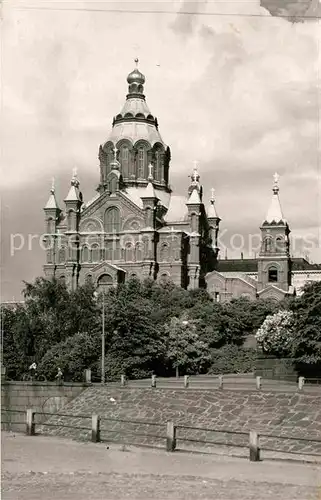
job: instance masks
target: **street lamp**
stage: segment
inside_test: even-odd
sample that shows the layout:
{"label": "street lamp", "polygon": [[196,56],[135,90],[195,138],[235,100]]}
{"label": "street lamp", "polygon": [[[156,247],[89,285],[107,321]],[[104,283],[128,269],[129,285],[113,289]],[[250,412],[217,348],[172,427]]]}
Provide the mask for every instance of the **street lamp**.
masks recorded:
{"label": "street lamp", "polygon": [[101,367],[101,383],[105,385],[105,294],[103,289],[103,297],[102,316],[102,341],[101,350],[102,354]]}
{"label": "street lamp", "polygon": [[[101,347],[101,384],[105,384],[105,293],[103,289],[102,294],[102,326]],[[99,295],[97,291],[96,292],[95,290],[94,295],[97,301]]]}
{"label": "street lamp", "polygon": [[[176,339],[176,372],[176,378],[179,378],[179,371],[178,360],[179,356],[178,349],[178,334],[177,332]],[[184,320],[180,323],[185,327],[189,324],[189,322],[188,320]]]}

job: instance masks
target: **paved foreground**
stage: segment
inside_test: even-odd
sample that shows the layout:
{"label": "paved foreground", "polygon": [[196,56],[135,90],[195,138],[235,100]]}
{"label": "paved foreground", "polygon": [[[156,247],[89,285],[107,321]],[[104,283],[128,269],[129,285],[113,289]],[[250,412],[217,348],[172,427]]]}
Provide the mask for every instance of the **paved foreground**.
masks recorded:
{"label": "paved foreground", "polygon": [[2,433],[2,500],[120,500],[128,498],[145,500],[160,499],[176,499],[255,500],[277,499],[288,500],[321,500],[321,466],[317,465],[283,462],[272,462],[251,463],[246,460],[227,457],[196,454],[168,453],[161,451],[115,446],[107,448],[105,444],[81,443],[53,437],[36,436],[30,437],[16,434]]}

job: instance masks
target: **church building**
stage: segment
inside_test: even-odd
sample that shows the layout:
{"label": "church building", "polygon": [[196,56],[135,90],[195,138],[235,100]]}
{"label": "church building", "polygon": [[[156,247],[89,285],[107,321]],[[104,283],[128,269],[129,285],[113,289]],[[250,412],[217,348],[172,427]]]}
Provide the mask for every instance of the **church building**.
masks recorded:
{"label": "church building", "polygon": [[79,181],[75,171],[65,201],[64,211],[58,205],[53,185],[49,199],[44,209],[46,225],[46,262],[44,270],[46,276],[63,279],[71,290],[90,279],[99,288],[112,286],[134,276],[159,280],[170,280],[177,285],[190,289],[205,286],[205,275],[216,268],[218,250],[217,239],[220,220],[216,213],[213,192],[208,208],[203,205],[203,192],[198,172],[194,168],[186,197],[173,194],[169,184],[171,152],[169,147],[161,137],[157,118],[151,112],[147,104],[144,93],[145,76],[136,68],[127,76],[128,92],[122,109],[113,119],[111,132],[104,143],[99,147],[100,177],[96,195],[89,201],[83,200]]}
{"label": "church building", "polygon": [[220,220],[216,212],[213,188],[208,207],[203,204],[203,189],[200,183],[200,176],[195,168],[191,175],[189,187],[185,197],[173,194],[169,182],[171,155],[170,148],[163,140],[159,130],[158,120],[151,112],[145,99],[144,90],[145,76],[136,68],[127,76],[128,92],[122,110],[113,118],[111,132],[99,149],[100,176],[96,194],[89,202],[83,199],[77,174],[75,170],[64,201],[64,210],[58,206],[54,184],[44,210],[46,229],[46,263],[44,267],[45,276],[63,280],[71,290],[90,280],[99,290],[121,283],[133,276],[158,280],[169,280],[181,287],[191,289],[206,287],[215,300],[224,302],[238,297],[283,299],[287,295],[295,293],[296,273],[301,287],[311,274],[313,280],[321,280],[321,266],[312,265],[304,259],[290,259],[289,226],[282,212],[279,197],[278,176],[275,174],[271,204],[261,227],[262,247],[257,259],[247,259],[223,260],[218,258],[218,239]]}

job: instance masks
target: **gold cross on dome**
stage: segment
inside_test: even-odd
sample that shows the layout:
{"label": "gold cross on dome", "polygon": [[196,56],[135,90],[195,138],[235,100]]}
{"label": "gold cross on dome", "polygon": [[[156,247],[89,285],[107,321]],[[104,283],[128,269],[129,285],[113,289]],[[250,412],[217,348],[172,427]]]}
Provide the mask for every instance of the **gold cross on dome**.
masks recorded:
{"label": "gold cross on dome", "polygon": [[274,181],[275,182],[273,183],[278,184],[279,179],[280,175],[279,177],[278,173],[276,173],[273,175]]}
{"label": "gold cross on dome", "polygon": [[55,191],[55,178],[53,177],[52,179],[51,192],[54,193]]}
{"label": "gold cross on dome", "polygon": [[135,61],[136,67],[138,67],[139,59],[136,57],[134,61]]}
{"label": "gold cross on dome", "polygon": [[215,191],[215,189],[213,188],[211,188],[211,201],[214,201]]}
{"label": "gold cross on dome", "polygon": [[199,161],[195,160],[193,162],[194,166],[194,170],[197,170],[197,168],[199,165]]}

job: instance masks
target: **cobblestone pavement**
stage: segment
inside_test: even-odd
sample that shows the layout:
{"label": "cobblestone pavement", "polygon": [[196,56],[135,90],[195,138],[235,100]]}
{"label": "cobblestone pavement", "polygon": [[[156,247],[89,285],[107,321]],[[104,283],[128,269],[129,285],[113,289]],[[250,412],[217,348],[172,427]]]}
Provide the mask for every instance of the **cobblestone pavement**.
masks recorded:
{"label": "cobblestone pavement", "polygon": [[121,448],[117,445],[107,448],[104,444],[81,443],[59,438],[39,436],[31,437],[2,433],[2,499],[7,500],[121,500],[126,498],[147,500],[162,499],[171,499],[260,500],[272,499],[279,500],[321,500],[321,467],[317,465],[281,462],[251,463],[247,460],[191,454],[167,453],[163,451],[134,448]]}

